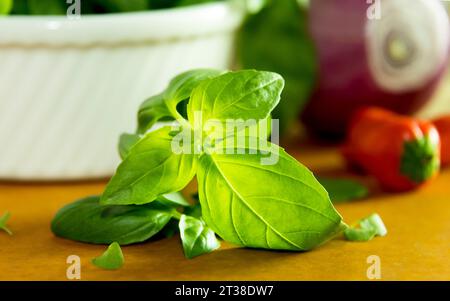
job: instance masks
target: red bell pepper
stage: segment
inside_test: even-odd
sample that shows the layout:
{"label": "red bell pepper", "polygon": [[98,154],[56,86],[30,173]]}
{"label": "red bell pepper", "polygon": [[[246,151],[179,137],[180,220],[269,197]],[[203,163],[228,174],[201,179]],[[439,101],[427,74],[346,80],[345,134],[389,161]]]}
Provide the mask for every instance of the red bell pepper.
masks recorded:
{"label": "red bell pepper", "polygon": [[396,114],[386,110],[373,107],[368,107],[357,111],[350,123],[346,143],[343,149],[344,156],[350,164],[359,167],[364,171],[375,176],[383,188],[392,191],[405,191],[414,189],[433,179],[439,173],[440,163],[440,136],[432,123]]}

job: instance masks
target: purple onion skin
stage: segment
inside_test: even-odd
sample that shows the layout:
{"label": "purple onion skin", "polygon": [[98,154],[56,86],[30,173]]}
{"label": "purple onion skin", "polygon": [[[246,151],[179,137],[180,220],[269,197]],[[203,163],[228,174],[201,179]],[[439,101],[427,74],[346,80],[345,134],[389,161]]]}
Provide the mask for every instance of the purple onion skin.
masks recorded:
{"label": "purple onion skin", "polygon": [[373,105],[385,108],[403,114],[412,114],[422,107],[430,98],[447,69],[445,63],[438,68],[434,76],[420,86],[407,92],[395,93],[383,90],[374,80],[369,69],[368,56],[366,50],[365,26],[368,21],[366,14],[368,6],[365,1],[357,0],[312,0],[310,10],[310,30],[318,52],[319,64],[319,78],[311,99],[302,114],[302,120],[310,132],[318,136],[341,139],[346,132],[347,124],[355,110],[365,106]]}

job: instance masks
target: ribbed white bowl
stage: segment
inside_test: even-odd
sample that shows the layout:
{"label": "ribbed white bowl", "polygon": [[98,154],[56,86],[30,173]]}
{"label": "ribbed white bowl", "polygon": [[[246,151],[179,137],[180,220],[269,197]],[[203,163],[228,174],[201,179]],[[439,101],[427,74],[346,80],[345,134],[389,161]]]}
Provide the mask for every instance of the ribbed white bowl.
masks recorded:
{"label": "ribbed white bowl", "polygon": [[79,20],[70,20],[64,17],[9,17],[0,19],[0,179],[38,180],[60,180],[96,178],[110,176],[118,165],[117,142],[119,134],[135,130],[135,116],[139,105],[145,98],[161,91],[173,76],[185,70],[202,67],[229,69],[232,59],[234,35],[244,16],[243,8],[232,4],[220,3],[179,9],[111,15],[84,16]]}

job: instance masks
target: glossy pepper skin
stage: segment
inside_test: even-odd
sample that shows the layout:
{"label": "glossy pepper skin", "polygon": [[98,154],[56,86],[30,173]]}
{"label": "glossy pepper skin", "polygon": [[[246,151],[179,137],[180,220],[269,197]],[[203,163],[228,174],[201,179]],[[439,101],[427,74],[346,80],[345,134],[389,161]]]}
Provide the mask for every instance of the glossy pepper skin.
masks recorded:
{"label": "glossy pepper skin", "polygon": [[412,190],[426,183],[432,179],[439,173],[440,163],[440,137],[432,123],[396,114],[386,110],[374,107],[367,107],[356,112],[350,123],[347,136],[347,140],[343,148],[343,153],[349,164],[355,166],[376,177],[380,184],[385,190],[398,192]]}
{"label": "glossy pepper skin", "polygon": [[441,165],[446,166],[450,165],[450,115],[446,116],[442,117],[435,120],[433,122],[439,133],[441,140]]}

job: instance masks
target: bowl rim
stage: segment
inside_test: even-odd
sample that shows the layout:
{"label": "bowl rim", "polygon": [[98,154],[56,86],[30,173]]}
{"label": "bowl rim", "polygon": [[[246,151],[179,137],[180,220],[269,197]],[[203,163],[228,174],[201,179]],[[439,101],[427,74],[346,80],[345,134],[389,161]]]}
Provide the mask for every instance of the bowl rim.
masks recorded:
{"label": "bowl rim", "polygon": [[245,6],[240,4],[236,1],[226,1],[214,3],[208,3],[183,7],[146,11],[118,13],[83,15],[79,18],[71,18],[67,16],[33,16],[19,15],[0,17],[0,47],[13,46],[80,46],[109,44],[148,43],[157,43],[186,38],[192,39],[203,36],[235,31],[242,23],[246,14]]}

